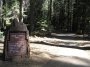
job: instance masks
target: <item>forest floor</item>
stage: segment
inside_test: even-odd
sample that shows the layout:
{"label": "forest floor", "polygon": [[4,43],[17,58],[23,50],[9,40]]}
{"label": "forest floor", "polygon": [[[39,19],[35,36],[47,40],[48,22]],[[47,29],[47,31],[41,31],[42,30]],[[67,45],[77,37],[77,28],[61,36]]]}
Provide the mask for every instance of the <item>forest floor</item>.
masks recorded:
{"label": "forest floor", "polygon": [[2,56],[1,55],[2,55],[3,45],[3,39],[1,39],[0,47],[0,67],[90,67],[90,42],[89,40],[85,38],[83,40],[82,36],[83,37],[82,35],[68,34],[57,34],[53,33],[52,36],[45,37],[31,36],[29,38],[30,44],[29,42],[30,48],[30,61],[22,63],[11,62],[5,61],[2,60]]}

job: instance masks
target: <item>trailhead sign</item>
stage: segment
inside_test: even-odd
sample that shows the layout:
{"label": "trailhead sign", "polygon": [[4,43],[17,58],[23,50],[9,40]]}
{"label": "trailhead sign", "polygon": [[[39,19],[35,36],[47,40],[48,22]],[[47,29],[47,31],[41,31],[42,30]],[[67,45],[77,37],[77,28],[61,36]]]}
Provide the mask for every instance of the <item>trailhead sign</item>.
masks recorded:
{"label": "trailhead sign", "polygon": [[25,24],[20,22],[18,22],[14,21],[16,22],[12,23],[10,27],[7,31],[5,35],[4,45],[4,49],[3,53],[4,57],[4,60],[11,61],[15,61],[13,60],[18,61],[24,61],[25,59],[29,59],[30,55],[29,39],[29,33]]}

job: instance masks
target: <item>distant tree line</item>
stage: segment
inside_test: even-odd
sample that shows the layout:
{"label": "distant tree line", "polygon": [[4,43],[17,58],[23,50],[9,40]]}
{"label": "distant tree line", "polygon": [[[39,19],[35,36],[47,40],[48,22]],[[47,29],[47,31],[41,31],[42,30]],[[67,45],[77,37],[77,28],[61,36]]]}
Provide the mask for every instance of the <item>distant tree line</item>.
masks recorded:
{"label": "distant tree line", "polygon": [[[3,10],[0,10],[1,14],[0,12],[0,28],[7,28],[5,27],[12,23],[13,17],[14,19],[16,14],[19,19],[21,18],[19,17],[23,18],[23,21],[27,26],[30,32],[30,34],[35,34],[44,35],[52,33],[50,32],[66,33],[72,33],[85,34],[89,34],[90,32],[90,27],[89,29],[90,25],[90,0],[1,0],[2,4],[1,3],[0,8]],[[21,4],[21,8],[20,6]]]}

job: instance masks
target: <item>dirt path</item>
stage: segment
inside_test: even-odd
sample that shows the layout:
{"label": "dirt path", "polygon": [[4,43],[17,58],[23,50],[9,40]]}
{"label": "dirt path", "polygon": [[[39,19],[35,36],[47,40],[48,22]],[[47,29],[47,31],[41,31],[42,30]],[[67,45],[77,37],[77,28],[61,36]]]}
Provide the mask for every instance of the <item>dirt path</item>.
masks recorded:
{"label": "dirt path", "polygon": [[[38,62],[40,62],[38,61],[45,63],[40,67],[90,67],[90,52],[89,48],[88,50],[86,50],[75,48],[75,46],[82,48],[82,47],[85,48],[83,47],[88,47],[90,46],[90,42],[89,41],[79,40],[65,40],[61,39],[51,38],[43,37],[45,38],[39,37],[32,37],[30,38],[31,42],[31,45],[30,43],[31,48],[31,52],[32,60],[34,58],[34,60]],[[62,48],[62,43],[65,43],[63,45],[65,46],[63,47]],[[73,48],[69,46],[74,46],[74,48]],[[56,46],[59,45],[61,46]],[[68,45],[69,47],[66,46]],[[33,57],[34,56],[35,56],[35,58]],[[68,43],[70,44],[67,44]]]}
{"label": "dirt path", "polygon": [[[30,37],[30,49],[31,47],[30,56],[30,61],[26,61],[21,63],[11,62],[6,61],[2,61],[2,56],[1,58],[3,48],[3,44],[0,44],[0,59],[1,57],[0,62],[0,67],[90,67],[90,50],[86,50],[75,48],[75,46],[84,47],[89,46],[90,44],[90,42],[89,41],[77,40],[79,41],[75,40],[66,40],[54,38],[40,37]],[[73,48],[69,46],[74,46],[74,48]],[[63,44],[64,46],[64,47],[62,46]],[[68,46],[70,47],[67,47]]]}
{"label": "dirt path", "polygon": [[84,50],[76,49],[67,48],[57,47],[51,46],[53,47],[44,45],[36,44],[31,44],[32,49],[33,48],[31,52],[32,58],[35,62],[38,61],[36,62],[41,62],[41,65],[43,61],[43,66],[41,67],[90,67],[90,57],[88,52]]}

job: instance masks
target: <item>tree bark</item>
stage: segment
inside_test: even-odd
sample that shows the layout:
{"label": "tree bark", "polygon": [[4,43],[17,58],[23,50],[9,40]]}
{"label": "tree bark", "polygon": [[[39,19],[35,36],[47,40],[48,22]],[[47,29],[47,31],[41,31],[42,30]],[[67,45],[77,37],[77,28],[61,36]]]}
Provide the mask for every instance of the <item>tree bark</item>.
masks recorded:
{"label": "tree bark", "polygon": [[19,18],[19,22],[23,22],[23,14],[22,10],[23,6],[22,8],[23,0],[20,0],[20,7],[19,5],[20,9],[19,10],[20,14]]}

